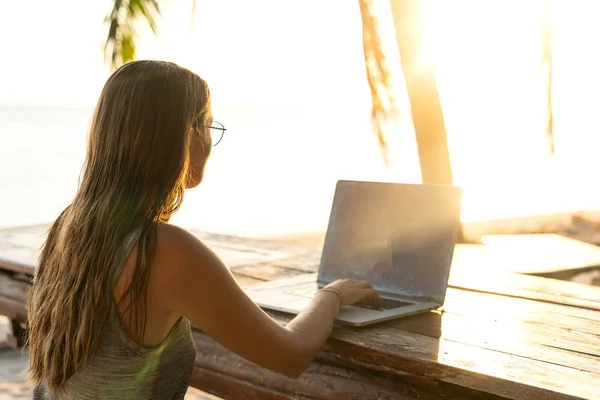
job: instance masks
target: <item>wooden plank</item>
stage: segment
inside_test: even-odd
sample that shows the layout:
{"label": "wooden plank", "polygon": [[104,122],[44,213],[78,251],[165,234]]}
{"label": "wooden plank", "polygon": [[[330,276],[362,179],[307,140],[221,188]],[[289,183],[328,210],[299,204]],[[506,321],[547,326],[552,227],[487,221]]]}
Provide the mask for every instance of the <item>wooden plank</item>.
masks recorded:
{"label": "wooden plank", "polygon": [[600,230],[598,226],[594,226],[593,228],[589,229],[565,229],[560,233],[575,240],[581,241],[595,245],[600,247]]}
{"label": "wooden plank", "polygon": [[[325,348],[328,352],[353,364],[376,370],[400,375],[407,373],[426,377],[479,391],[513,399],[597,399],[597,389],[600,384],[600,374],[593,373],[502,352],[465,344],[442,338],[434,338],[397,329],[385,329],[378,325],[358,329],[337,326]],[[270,314],[281,323],[286,323],[290,317],[277,313]]]}
{"label": "wooden plank", "polygon": [[600,372],[600,312],[588,310],[489,294],[475,293],[454,289],[449,290],[443,314],[429,313],[417,316],[390,321],[386,325],[411,332],[494,350],[589,371]]}
{"label": "wooden plank", "polygon": [[456,270],[464,269],[481,269],[483,265],[486,271],[501,271],[557,278],[567,278],[581,272],[600,267],[600,248],[596,246],[555,234],[521,234],[517,235],[490,235],[482,238],[483,244],[456,244],[452,267]]}
{"label": "wooden plank", "polygon": [[0,293],[4,296],[23,303],[26,304],[28,300],[30,285],[31,284],[17,280],[7,274],[0,272]]}
{"label": "wooden plank", "polygon": [[266,263],[262,264],[258,264],[235,268],[231,270],[237,275],[240,275],[256,279],[254,280],[269,281],[280,278],[294,276],[302,274],[304,272],[294,269],[287,268],[274,263]]}
{"label": "wooden plank", "polygon": [[216,234],[183,227],[188,231],[195,235],[200,239],[204,241],[212,241],[222,243],[227,243],[228,246],[236,246],[236,248],[244,248],[250,250],[273,251],[287,253],[293,255],[303,254],[305,252],[312,252],[316,247],[320,252],[320,247],[318,246],[306,245],[294,243],[256,238],[252,238],[246,237]]}
{"label": "wooden plank", "polygon": [[389,371],[398,370],[419,374],[439,380],[513,399],[558,399],[571,398],[597,399],[600,375],[571,368],[551,364],[492,350],[484,349],[444,339],[435,339],[398,330],[386,333],[379,331],[376,336],[369,331],[346,330],[339,333],[334,333],[326,348],[342,357],[355,360],[372,369]]}
{"label": "wooden plank", "polygon": [[[279,261],[286,264],[284,260],[292,258],[297,261],[286,261],[291,264],[298,263],[304,253],[314,251],[312,247],[293,246],[289,244],[222,235],[215,235],[194,230],[189,230],[194,234],[209,245],[228,267],[233,268]],[[37,225],[37,226],[14,228],[0,230],[0,268],[33,275],[41,247],[48,229],[49,225]],[[295,269],[302,268],[302,262]]]}
{"label": "wooden plank", "polygon": [[[537,399],[559,400],[570,399],[597,399],[598,376],[570,369],[493,351],[472,351],[466,346],[451,342],[442,342],[433,354],[427,351],[428,345],[418,344],[414,337],[402,337],[410,344],[401,349],[408,354],[400,355],[377,351],[370,348],[357,347],[347,342],[330,342],[327,349],[337,354],[339,358],[376,370],[385,371],[390,374],[402,375],[408,372],[492,394],[505,398],[522,400]],[[460,361],[454,360],[460,352],[463,356]]]}
{"label": "wooden plank", "polygon": [[586,300],[592,302],[600,302],[600,287],[591,286],[577,283],[551,279],[538,279],[532,276],[513,274],[508,274],[500,276],[502,284],[511,287],[521,288],[529,291],[549,294],[562,297]]}
{"label": "wooden plank", "polygon": [[0,269],[31,275],[33,275],[35,271],[35,266],[37,263],[37,259],[39,251],[25,248],[12,248],[10,249],[0,249]]}
{"label": "wooden plank", "polygon": [[[600,310],[600,302],[596,299],[600,292],[600,288],[563,281],[508,273],[496,273],[492,272],[486,273],[477,273],[457,272],[452,271],[449,282],[451,286],[474,291],[500,294],[506,296],[522,298],[559,304],[596,310]],[[581,289],[581,295],[576,294],[577,288]]]}
{"label": "wooden plank", "polygon": [[256,279],[249,277],[237,274],[234,271],[232,274],[236,280],[239,286],[247,286],[263,282],[262,280]]}
{"label": "wooden plank", "polygon": [[390,379],[383,373],[366,370],[355,366],[348,368],[330,364],[324,364],[318,359],[297,379],[291,379],[265,369],[247,361],[224,348],[202,332],[194,330],[193,334],[197,349],[194,374],[192,385],[210,393],[226,398],[252,399],[256,398],[275,399],[369,399],[373,398],[406,400],[411,399],[420,399],[429,400],[447,398],[439,394],[431,394],[402,383],[399,379]]}
{"label": "wooden plank", "polygon": [[558,234],[547,233],[541,234],[499,235],[490,235],[482,237],[482,241],[485,245],[507,253],[514,251],[516,255],[521,255],[520,263],[526,270],[518,270],[516,265],[510,267],[510,272],[540,275],[544,274],[549,275],[553,273],[568,270],[580,270],[589,268],[600,267],[600,247]]}
{"label": "wooden plank", "polygon": [[49,227],[48,225],[31,226],[12,228],[0,230],[0,268],[20,273],[33,275],[37,262],[38,256],[47,231]]}
{"label": "wooden plank", "polygon": [[[532,345],[543,349],[547,347],[583,355],[594,356],[590,358],[596,362],[600,362],[600,352],[598,331],[594,333],[584,332],[558,326],[548,325],[549,321],[535,322],[516,319],[497,318],[491,315],[487,318],[478,316],[469,316],[459,315],[448,312],[442,313],[432,312],[389,321],[385,325],[410,332],[432,337],[449,339],[466,344],[485,347],[490,338],[496,342],[501,338],[504,342],[527,341]],[[474,340],[470,340],[470,333],[463,335],[461,331],[468,329],[472,330],[477,333]],[[576,364],[567,366],[579,367],[579,360],[576,358]],[[515,349],[515,355],[525,355]]]}
{"label": "wooden plank", "polygon": [[[513,355],[581,370],[600,374],[600,337],[593,335],[582,335],[587,341],[582,343],[576,341],[566,330],[514,320],[488,321],[447,313],[441,315],[434,313],[428,313],[428,320],[422,319],[423,323],[427,322],[440,327],[439,338],[455,342]],[[419,325],[405,326],[402,320],[388,324],[396,329],[422,334],[430,334],[431,330],[423,332]]]}
{"label": "wooden plank", "polygon": [[23,247],[33,249],[39,249],[41,248],[50,227],[47,223],[42,225],[25,226],[1,229],[0,232],[0,249],[5,243],[13,247]]}
{"label": "wooden plank", "polygon": [[450,288],[447,293],[446,300],[442,310],[459,314],[473,316],[484,319],[517,319],[539,324],[546,324],[572,330],[592,333],[600,332],[600,315],[599,311],[539,301],[535,301],[521,298],[513,298],[491,293],[472,292],[454,288]]}
{"label": "wooden plank", "polygon": [[0,294],[0,315],[4,315],[10,319],[13,319],[21,321],[25,321],[27,318],[27,308],[25,303],[12,299]]}
{"label": "wooden plank", "polygon": [[253,384],[244,379],[235,378],[227,374],[216,371],[194,367],[190,381],[190,386],[225,399],[238,399],[243,400],[247,399],[278,400],[282,400],[307,399],[289,395]]}

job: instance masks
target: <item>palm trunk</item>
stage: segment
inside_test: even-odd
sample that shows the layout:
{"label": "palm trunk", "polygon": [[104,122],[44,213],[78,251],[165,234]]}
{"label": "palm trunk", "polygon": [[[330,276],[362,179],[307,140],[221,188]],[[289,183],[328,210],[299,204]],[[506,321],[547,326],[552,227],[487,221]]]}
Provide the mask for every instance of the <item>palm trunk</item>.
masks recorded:
{"label": "palm trunk", "polygon": [[[452,171],[444,119],[434,69],[418,64],[418,59],[420,43],[419,26],[421,7],[421,0],[390,0],[397,41],[406,88],[411,107],[411,112],[419,158],[422,178],[423,183],[442,184],[451,185],[453,181]],[[459,242],[464,240],[461,227],[459,234]]]}
{"label": "palm trunk", "polygon": [[396,33],[396,38],[400,55],[402,68],[408,96],[411,106],[411,112],[419,155],[423,183],[452,184],[452,173],[443,113],[438,92],[434,68],[417,65],[420,45],[420,39],[418,22],[420,18],[420,0],[391,0],[391,7]]}

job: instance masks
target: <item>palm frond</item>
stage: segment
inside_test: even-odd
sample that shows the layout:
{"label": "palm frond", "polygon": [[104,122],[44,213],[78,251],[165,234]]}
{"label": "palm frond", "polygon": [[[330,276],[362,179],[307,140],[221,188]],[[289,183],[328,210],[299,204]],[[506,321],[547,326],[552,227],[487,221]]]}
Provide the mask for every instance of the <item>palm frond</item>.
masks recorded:
{"label": "palm frond", "polygon": [[[392,92],[391,77],[386,65],[386,60],[378,32],[378,24],[372,0],[359,0],[363,33],[363,47],[367,78],[371,94],[372,102],[371,116],[373,127],[383,155],[384,161],[388,164],[389,147],[384,130],[384,123],[390,120],[395,102]],[[155,35],[158,31],[157,21],[161,14],[160,0],[114,0],[112,9],[105,18],[105,22],[109,27],[104,49],[106,58],[113,70],[125,63],[135,59],[136,53],[136,38],[135,23],[139,19],[144,19]],[[192,0],[191,18],[193,23],[193,17],[197,8],[197,0]]]}
{"label": "palm frond", "polygon": [[553,34],[552,23],[552,13],[551,0],[546,0],[544,20],[542,24],[542,47],[543,45],[541,71],[546,73],[547,85],[547,91],[546,95],[547,107],[547,118],[546,133],[549,144],[551,154],[555,154],[554,116],[553,101],[553,53],[552,38]]}
{"label": "palm frond", "polygon": [[117,68],[121,65],[134,59],[136,54],[136,41],[137,37],[135,29],[135,23],[138,19],[142,19],[146,21],[155,35],[158,31],[157,20],[160,16],[161,11],[160,0],[114,0],[112,9],[105,18],[105,22],[109,25],[107,37],[104,48],[106,58],[113,70]]}
{"label": "palm frond", "polygon": [[363,37],[363,47],[367,78],[372,100],[371,118],[373,127],[382,152],[385,163],[389,166],[389,148],[384,129],[384,123],[390,120],[392,114],[395,101],[392,91],[391,76],[386,64],[386,60],[378,30],[378,22],[376,17],[372,0],[359,0],[362,23]]}
{"label": "palm frond", "polygon": [[158,31],[156,19],[160,16],[161,10],[159,2],[156,0],[129,0],[128,11],[128,15],[132,18],[136,18],[142,16],[146,21],[150,27],[153,33],[156,35]]}
{"label": "palm frond", "polygon": [[112,69],[114,69],[117,62],[117,36],[120,35],[119,16],[122,6],[123,0],[115,0],[112,9],[109,13],[105,18],[105,23],[109,24],[107,39],[105,43],[104,50],[107,61],[109,61]]}
{"label": "palm frond", "polygon": [[197,8],[197,0],[192,0],[192,7],[191,11],[190,20],[191,25],[193,25],[195,15]]}

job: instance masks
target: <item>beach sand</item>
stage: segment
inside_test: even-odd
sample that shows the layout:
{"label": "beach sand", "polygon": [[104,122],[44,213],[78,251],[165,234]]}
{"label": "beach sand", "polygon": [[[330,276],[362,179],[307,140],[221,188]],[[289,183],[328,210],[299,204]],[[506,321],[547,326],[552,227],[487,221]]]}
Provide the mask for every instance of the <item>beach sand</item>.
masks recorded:
{"label": "beach sand", "polygon": [[[9,321],[6,317],[0,316],[0,400],[32,399],[32,392],[33,388],[27,377],[28,357],[27,353],[17,349],[11,348],[8,344],[7,337],[10,333]],[[218,400],[219,398],[205,393],[193,388],[189,388],[184,400]]]}

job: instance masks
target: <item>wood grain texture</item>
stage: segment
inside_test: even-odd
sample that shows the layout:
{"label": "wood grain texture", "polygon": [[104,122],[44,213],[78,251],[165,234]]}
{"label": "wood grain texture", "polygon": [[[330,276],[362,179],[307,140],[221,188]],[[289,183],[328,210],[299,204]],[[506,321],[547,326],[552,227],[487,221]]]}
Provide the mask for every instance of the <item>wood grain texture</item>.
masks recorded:
{"label": "wood grain texture", "polygon": [[[325,349],[331,354],[354,364],[393,375],[411,374],[421,376],[503,397],[514,399],[563,399],[568,398],[597,399],[600,385],[600,374],[583,371],[579,368],[579,362],[586,359],[575,358],[576,366],[558,365],[503,351],[490,349],[469,341],[469,337],[465,337],[462,343],[451,339],[439,338],[414,333],[392,327],[387,324],[377,325],[361,328],[336,327]],[[287,315],[272,313],[273,317],[284,325],[289,319]]]}
{"label": "wood grain texture", "polygon": [[27,310],[26,303],[16,300],[7,297],[0,294],[0,314],[5,316],[12,320],[25,321],[27,317]]}
{"label": "wood grain texture", "polygon": [[313,399],[317,400],[342,399],[396,399],[400,400],[417,399],[430,400],[448,398],[439,393],[430,393],[423,389],[419,389],[402,382],[401,377],[390,377],[382,373],[354,366],[338,366],[333,359],[324,354],[317,358],[298,379],[291,379],[255,365],[228,351],[202,332],[195,330],[193,334],[198,350],[192,384],[202,390],[225,398],[246,399]]}

